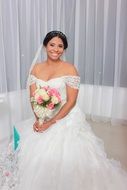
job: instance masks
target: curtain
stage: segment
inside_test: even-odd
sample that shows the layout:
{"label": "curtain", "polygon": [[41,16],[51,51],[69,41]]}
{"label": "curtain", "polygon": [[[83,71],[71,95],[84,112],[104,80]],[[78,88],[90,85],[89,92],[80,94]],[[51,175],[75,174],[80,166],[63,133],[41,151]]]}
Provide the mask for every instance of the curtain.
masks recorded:
{"label": "curtain", "polygon": [[[1,133],[9,136],[12,126],[17,122],[30,117],[32,113],[27,102],[26,83],[28,72],[36,51],[40,44],[41,44],[46,33],[52,30],[60,30],[67,35],[69,46],[65,53],[64,58],[76,66],[81,77],[81,86],[78,100],[82,110],[90,117],[94,120],[98,120],[110,121],[114,124],[127,124],[127,58],[127,24],[126,20],[127,16],[127,0],[121,0],[55,0],[0,0],[0,119],[0,131]],[[45,57],[45,53],[43,49],[41,56],[42,61]]]}

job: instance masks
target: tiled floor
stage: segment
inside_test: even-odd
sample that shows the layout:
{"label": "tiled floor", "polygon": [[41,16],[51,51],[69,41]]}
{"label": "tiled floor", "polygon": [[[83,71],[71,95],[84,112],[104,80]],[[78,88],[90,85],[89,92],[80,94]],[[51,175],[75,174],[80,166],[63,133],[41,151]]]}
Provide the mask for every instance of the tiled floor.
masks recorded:
{"label": "tiled floor", "polygon": [[104,141],[105,149],[106,152],[109,158],[113,158],[120,161],[124,169],[127,170],[127,126],[111,126],[110,123],[107,123],[93,122],[89,120],[88,122],[89,122],[92,127],[93,130],[95,134],[99,137]]}

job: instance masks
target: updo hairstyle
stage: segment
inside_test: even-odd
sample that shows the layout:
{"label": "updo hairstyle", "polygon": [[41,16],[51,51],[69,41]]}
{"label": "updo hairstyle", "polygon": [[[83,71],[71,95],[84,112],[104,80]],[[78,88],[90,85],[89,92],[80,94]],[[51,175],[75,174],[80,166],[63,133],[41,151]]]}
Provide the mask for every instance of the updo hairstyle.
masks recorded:
{"label": "updo hairstyle", "polygon": [[64,45],[64,49],[66,49],[68,46],[67,38],[65,34],[64,34],[60,31],[51,31],[48,33],[47,34],[44,39],[43,41],[43,45],[46,47],[48,43],[51,39],[55,37],[59,37],[62,41]]}

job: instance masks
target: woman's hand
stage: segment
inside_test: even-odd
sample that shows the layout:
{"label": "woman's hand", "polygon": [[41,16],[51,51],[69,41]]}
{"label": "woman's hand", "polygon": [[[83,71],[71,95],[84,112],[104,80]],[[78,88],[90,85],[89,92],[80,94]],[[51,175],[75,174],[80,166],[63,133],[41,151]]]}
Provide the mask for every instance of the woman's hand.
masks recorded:
{"label": "woman's hand", "polygon": [[39,123],[39,121],[36,121],[33,126],[33,130],[37,132],[42,132],[49,128],[51,126],[51,122],[49,121],[47,121],[42,124]]}
{"label": "woman's hand", "polygon": [[39,128],[38,124],[39,124],[37,120],[36,120],[34,124],[33,125],[33,130],[37,132],[38,130],[38,126]]}

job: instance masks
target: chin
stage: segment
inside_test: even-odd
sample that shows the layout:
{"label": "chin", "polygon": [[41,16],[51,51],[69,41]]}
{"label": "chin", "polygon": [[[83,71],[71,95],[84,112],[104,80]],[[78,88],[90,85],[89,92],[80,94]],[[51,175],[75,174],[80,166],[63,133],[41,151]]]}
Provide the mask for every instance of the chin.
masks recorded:
{"label": "chin", "polygon": [[53,61],[58,61],[60,58],[61,57],[48,57]]}

